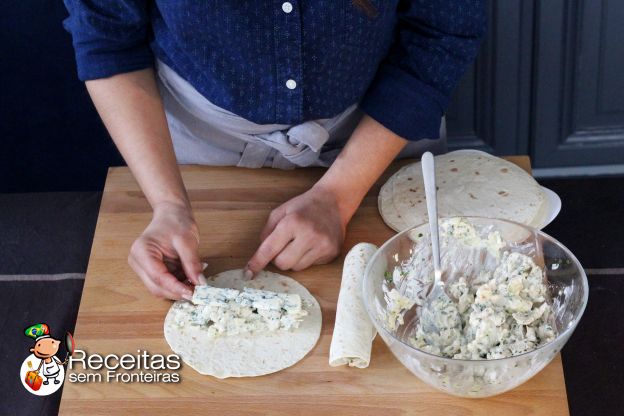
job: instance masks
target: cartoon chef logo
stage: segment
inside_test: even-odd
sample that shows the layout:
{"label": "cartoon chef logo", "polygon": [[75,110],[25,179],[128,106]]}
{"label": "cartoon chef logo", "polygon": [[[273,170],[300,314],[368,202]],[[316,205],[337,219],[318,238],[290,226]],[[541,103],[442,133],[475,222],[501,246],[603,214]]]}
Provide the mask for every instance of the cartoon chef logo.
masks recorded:
{"label": "cartoon chef logo", "polygon": [[25,329],[25,335],[33,339],[34,343],[30,349],[31,354],[24,361],[21,367],[20,374],[20,378],[25,388],[31,393],[40,396],[47,396],[57,391],[62,386],[65,376],[65,364],[67,364],[69,355],[73,352],[75,346],[73,338],[69,332],[66,333],[66,344],[67,354],[63,362],[56,356],[61,345],[61,341],[52,337],[48,325],[44,323],[40,323],[29,327]]}

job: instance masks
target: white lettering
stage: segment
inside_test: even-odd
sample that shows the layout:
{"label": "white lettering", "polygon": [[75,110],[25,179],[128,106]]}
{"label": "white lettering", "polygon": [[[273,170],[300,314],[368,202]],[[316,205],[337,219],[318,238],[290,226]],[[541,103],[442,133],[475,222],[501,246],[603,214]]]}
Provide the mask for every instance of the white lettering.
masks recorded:
{"label": "white lettering", "polygon": [[[73,369],[73,367],[74,361],[82,363],[82,369],[86,369],[85,359],[86,355],[86,351],[76,349],[71,357],[70,355],[69,364],[69,369]],[[79,353],[82,355],[81,358],[76,358],[74,354]]]}
{"label": "white lettering", "polygon": [[98,354],[92,354],[87,358],[87,362],[90,369],[99,370],[103,367],[103,361],[104,361],[102,356]]}
{"label": "white lettering", "polygon": [[172,354],[167,356],[167,368],[171,370],[176,370],[180,368],[181,367],[180,358],[177,354]]}
{"label": "white lettering", "polygon": [[120,357],[119,363],[122,368],[126,370],[130,370],[134,368],[136,364],[136,360],[134,356],[130,354],[125,354]]}
{"label": "white lettering", "polygon": [[[110,370],[114,370],[118,368],[119,366],[119,357],[115,354],[110,354],[105,357],[104,362],[105,367]],[[110,364],[109,361],[113,359],[117,361],[118,362],[114,365]]]}
{"label": "white lettering", "polygon": [[102,376],[98,373],[71,373],[69,376],[69,381],[73,383],[98,383],[102,381]]}

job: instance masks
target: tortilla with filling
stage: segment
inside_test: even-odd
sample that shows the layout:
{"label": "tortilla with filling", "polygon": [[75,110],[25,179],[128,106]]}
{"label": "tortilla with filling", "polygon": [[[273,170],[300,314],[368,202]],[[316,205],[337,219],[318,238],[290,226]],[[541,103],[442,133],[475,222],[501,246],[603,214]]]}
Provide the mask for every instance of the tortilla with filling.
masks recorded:
{"label": "tortilla with filling", "polygon": [[[179,355],[185,363],[200,373],[218,378],[259,376],[276,372],[296,364],[316,345],[320,335],[322,317],[319,304],[306,288],[291,278],[274,273],[262,271],[252,280],[245,280],[242,269],[223,272],[207,279],[208,285],[224,288],[242,289],[246,287],[277,292],[298,294],[302,299],[304,309],[308,312],[297,329],[288,331],[280,330],[257,334],[249,334],[233,336],[209,337],[206,330],[198,326],[188,324],[188,316],[176,316],[181,313],[187,315],[188,301],[178,301],[173,304],[166,317],[164,325],[165,338],[173,351]],[[180,318],[187,320],[183,326],[177,324]]]}

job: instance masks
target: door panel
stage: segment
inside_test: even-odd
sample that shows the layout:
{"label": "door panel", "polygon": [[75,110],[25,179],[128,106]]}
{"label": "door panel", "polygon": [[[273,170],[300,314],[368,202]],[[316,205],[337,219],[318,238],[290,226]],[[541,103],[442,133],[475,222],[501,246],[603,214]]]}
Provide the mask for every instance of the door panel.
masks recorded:
{"label": "door panel", "polygon": [[456,90],[447,114],[447,124],[450,150],[467,147],[480,149],[500,155],[511,154],[527,154],[529,150],[528,139],[530,88],[530,75],[532,46],[531,42],[533,5],[530,1],[493,1],[488,2],[488,33],[475,63],[466,74]]}
{"label": "door panel", "polygon": [[459,84],[447,113],[447,122],[450,149],[467,147],[476,148],[499,154],[530,154],[536,167],[555,167],[624,164],[624,28],[624,0],[550,0],[546,1],[506,0],[489,0],[489,30],[476,61]]}
{"label": "door panel", "polygon": [[537,48],[535,56],[535,69],[532,148],[535,167],[575,166],[624,163],[624,34],[621,23],[624,19],[624,3],[620,0],[551,0],[537,2],[535,42]]}

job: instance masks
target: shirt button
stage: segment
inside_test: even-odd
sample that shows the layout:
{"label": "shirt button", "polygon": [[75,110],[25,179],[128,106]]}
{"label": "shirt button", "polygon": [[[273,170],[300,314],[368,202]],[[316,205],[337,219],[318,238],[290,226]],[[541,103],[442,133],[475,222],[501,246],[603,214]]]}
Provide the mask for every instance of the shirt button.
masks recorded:
{"label": "shirt button", "polygon": [[290,79],[286,81],[286,87],[291,90],[295,89],[297,85],[296,81],[292,79]]}
{"label": "shirt button", "polygon": [[288,2],[284,2],[282,5],[282,10],[287,14],[292,12],[293,8],[293,7],[292,3]]}

